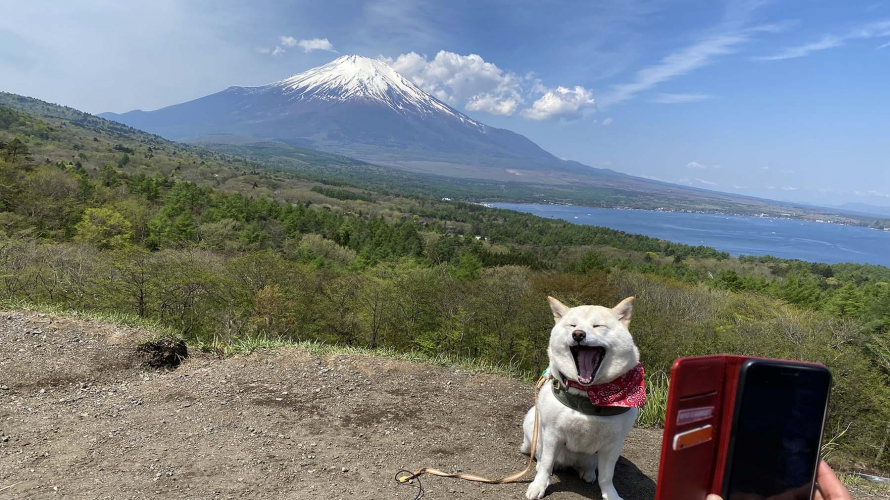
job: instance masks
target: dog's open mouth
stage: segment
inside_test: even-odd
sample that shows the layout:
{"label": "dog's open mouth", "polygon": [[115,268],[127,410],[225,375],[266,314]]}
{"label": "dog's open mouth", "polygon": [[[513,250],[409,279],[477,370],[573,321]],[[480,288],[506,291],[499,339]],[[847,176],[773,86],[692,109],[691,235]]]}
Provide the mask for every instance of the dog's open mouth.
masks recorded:
{"label": "dog's open mouth", "polygon": [[571,351],[574,359],[579,376],[578,382],[585,385],[591,384],[602,362],[605,355],[605,348],[598,346],[584,346],[580,345],[571,347]]}

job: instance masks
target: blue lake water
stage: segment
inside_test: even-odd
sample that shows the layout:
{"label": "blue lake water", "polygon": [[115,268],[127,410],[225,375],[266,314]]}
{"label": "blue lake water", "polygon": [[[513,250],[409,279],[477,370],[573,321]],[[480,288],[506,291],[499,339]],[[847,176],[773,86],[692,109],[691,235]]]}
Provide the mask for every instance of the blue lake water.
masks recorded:
{"label": "blue lake water", "polygon": [[529,213],[542,217],[562,219],[577,224],[602,226],[631,233],[641,234],[670,241],[694,245],[705,245],[735,255],[772,255],[777,257],[827,263],[850,262],[877,264],[890,266],[890,232],[852,226],[777,219],[716,215],[610,209],[571,206],[494,203],[495,207]]}

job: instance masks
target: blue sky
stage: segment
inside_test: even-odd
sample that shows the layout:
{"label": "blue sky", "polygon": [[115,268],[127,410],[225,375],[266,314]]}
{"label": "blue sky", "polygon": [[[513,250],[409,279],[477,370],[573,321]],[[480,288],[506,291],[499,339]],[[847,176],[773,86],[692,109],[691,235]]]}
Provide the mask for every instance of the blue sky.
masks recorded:
{"label": "blue sky", "polygon": [[520,132],[560,157],[675,183],[743,194],[828,205],[850,202],[890,205],[890,2],[766,1],[576,1],[518,0],[433,2],[402,0],[346,1],[136,1],[88,0],[65,2],[34,0],[27,2],[5,2],[0,20],[0,90],[25,94],[93,112],[153,109],[207,95],[233,85],[257,85],[275,81],[348,53],[387,59],[401,72],[458,109],[486,123]]}

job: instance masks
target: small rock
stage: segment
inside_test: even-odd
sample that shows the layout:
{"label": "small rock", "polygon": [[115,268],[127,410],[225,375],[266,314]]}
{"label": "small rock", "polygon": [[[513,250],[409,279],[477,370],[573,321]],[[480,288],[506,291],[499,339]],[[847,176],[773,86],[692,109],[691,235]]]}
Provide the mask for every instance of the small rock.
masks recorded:
{"label": "small rock", "polygon": [[341,467],[341,472],[345,473],[349,471],[349,469],[345,467],[343,467],[342,469]]}
{"label": "small rock", "polygon": [[7,442],[11,439],[10,438],[9,436],[2,436],[2,438],[0,438],[0,442]]}

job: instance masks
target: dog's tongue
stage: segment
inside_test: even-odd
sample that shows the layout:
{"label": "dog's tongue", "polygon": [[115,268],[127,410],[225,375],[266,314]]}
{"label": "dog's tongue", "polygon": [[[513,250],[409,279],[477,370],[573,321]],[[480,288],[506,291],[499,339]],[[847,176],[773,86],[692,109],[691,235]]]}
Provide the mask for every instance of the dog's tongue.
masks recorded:
{"label": "dog's tongue", "polygon": [[598,350],[592,349],[585,349],[580,351],[579,351],[577,356],[579,368],[579,381],[583,383],[589,383],[593,377],[593,373],[597,363],[600,354]]}

